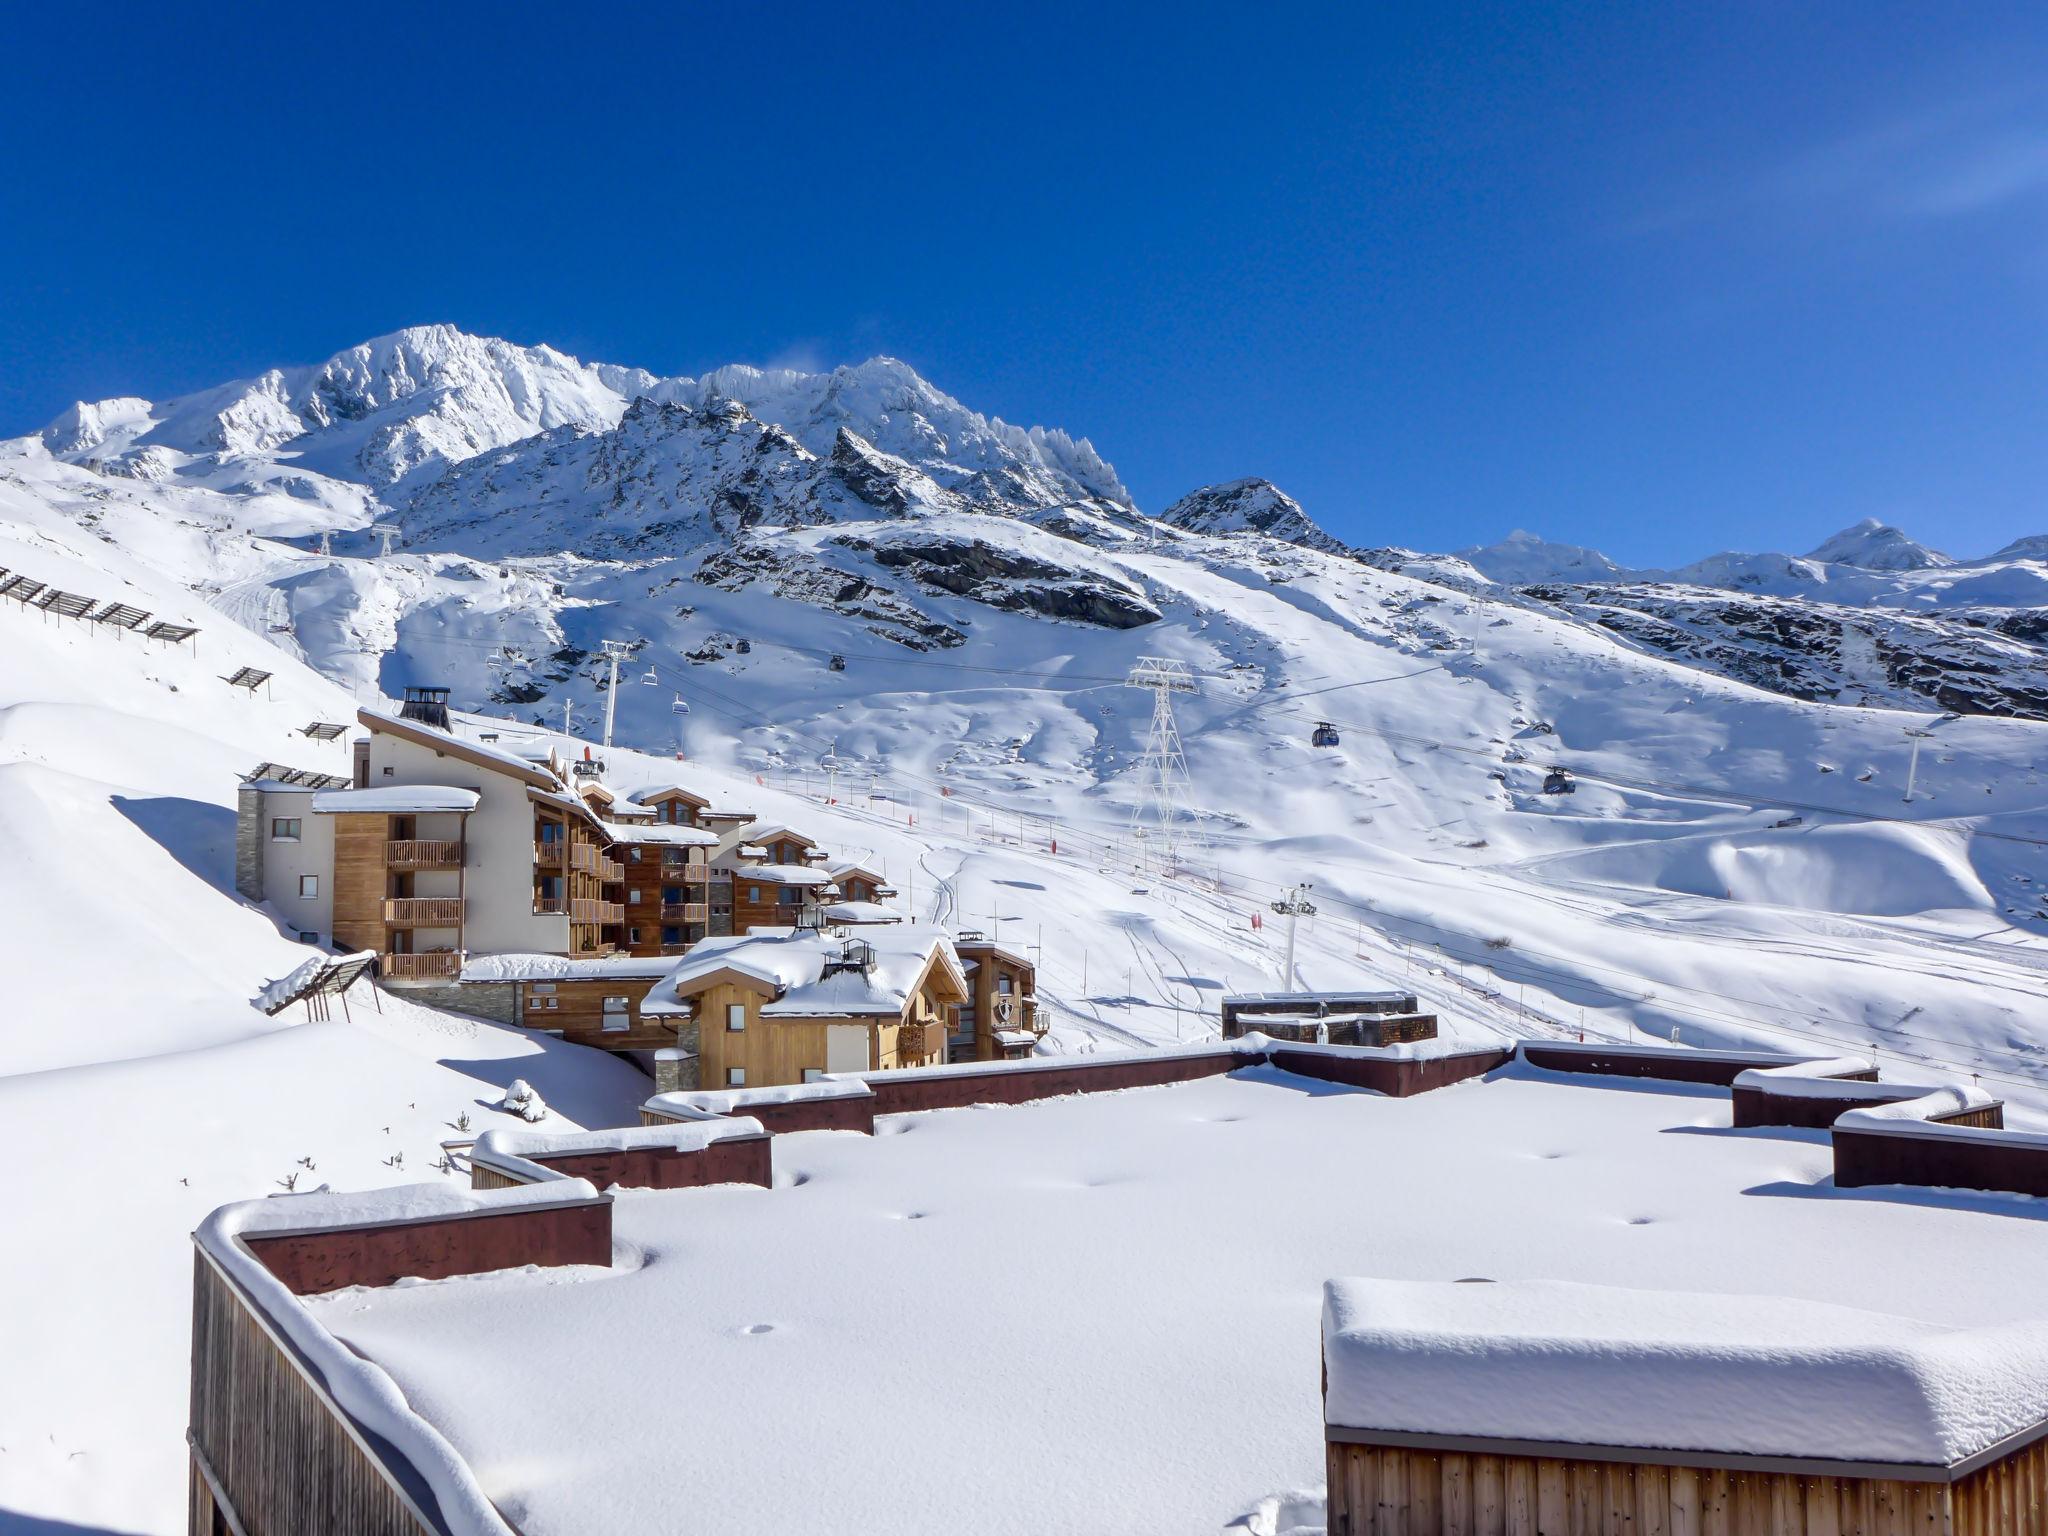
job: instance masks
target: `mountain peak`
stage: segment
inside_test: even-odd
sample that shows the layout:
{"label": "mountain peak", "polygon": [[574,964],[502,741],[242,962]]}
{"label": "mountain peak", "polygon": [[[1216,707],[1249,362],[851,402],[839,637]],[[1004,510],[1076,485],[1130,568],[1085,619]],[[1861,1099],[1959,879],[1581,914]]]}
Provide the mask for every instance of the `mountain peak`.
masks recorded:
{"label": "mountain peak", "polygon": [[1298,502],[1265,478],[1248,477],[1201,487],[1176,501],[1158,516],[1160,522],[1196,533],[1215,534],[1254,532],[1317,549],[1336,552],[1347,548],[1314,523]]}
{"label": "mountain peak", "polygon": [[1904,571],[1955,564],[1953,558],[1915,541],[1898,528],[1873,517],[1865,519],[1837,533],[1809,552],[1806,559],[1879,571]]}
{"label": "mountain peak", "polygon": [[1492,581],[1513,585],[1562,579],[1581,582],[1600,582],[1624,579],[1632,573],[1598,551],[1587,547],[1553,542],[1519,527],[1492,545],[1469,547],[1456,554]]}

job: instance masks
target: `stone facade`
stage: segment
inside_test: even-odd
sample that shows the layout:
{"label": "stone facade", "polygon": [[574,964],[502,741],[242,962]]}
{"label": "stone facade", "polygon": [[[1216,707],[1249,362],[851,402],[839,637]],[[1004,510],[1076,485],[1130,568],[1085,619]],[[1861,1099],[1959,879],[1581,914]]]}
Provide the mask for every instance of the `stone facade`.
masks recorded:
{"label": "stone facade", "polygon": [[264,798],[261,790],[246,784],[238,790],[237,807],[235,878],[237,892],[249,901],[261,903],[264,899],[264,830],[263,826]]}
{"label": "stone facade", "polygon": [[407,983],[393,989],[400,995],[427,1006],[514,1025],[520,1023],[519,986],[511,982],[474,982],[470,983],[429,984]]}

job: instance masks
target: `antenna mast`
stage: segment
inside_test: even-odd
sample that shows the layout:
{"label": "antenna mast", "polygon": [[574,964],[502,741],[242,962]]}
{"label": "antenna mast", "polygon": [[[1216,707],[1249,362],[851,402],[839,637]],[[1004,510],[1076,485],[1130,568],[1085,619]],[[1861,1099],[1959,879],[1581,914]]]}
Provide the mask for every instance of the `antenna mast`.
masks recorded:
{"label": "antenna mast", "polygon": [[[1132,836],[1138,847],[1138,868],[1144,870],[1148,836],[1160,872],[1170,870],[1179,855],[1180,822],[1192,814],[1192,794],[1185,755],[1172,706],[1173,694],[1196,692],[1195,681],[1185,662],[1157,657],[1139,657],[1126,680],[1126,686],[1148,690],[1153,694],[1153,712],[1146,748],[1139,766],[1141,797],[1132,810]],[[1149,818],[1155,830],[1148,834],[1146,823]]]}
{"label": "antenna mast", "polygon": [[618,669],[620,658],[631,653],[631,646],[624,642],[607,639],[601,642],[602,651],[609,664],[609,678],[607,690],[603,744],[608,750],[612,745],[618,682]]}

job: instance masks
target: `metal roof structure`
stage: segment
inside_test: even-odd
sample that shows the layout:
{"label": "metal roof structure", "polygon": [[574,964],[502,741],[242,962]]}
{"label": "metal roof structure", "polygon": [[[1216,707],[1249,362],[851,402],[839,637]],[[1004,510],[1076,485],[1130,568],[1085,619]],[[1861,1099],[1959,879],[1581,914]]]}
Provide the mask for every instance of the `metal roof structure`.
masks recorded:
{"label": "metal roof structure", "polygon": [[353,786],[350,778],[318,771],[301,769],[265,760],[241,776],[244,783],[267,782],[314,790],[346,789]]}
{"label": "metal roof structure", "polygon": [[229,685],[245,688],[252,692],[270,680],[273,673],[252,667],[245,666],[240,668],[232,675],[223,678]]}
{"label": "metal roof structure", "polygon": [[324,1020],[328,1017],[327,997],[341,996],[376,963],[377,956],[369,951],[327,961],[298,980],[296,984],[261,1004],[265,1013],[274,1016],[295,1002],[304,1001],[307,1005],[309,1019]]}
{"label": "metal roof structure", "polygon": [[145,632],[147,638],[173,643],[180,643],[194,637],[199,631],[197,627],[177,624],[165,621],[156,621]]}
{"label": "metal roof structure", "polygon": [[37,601],[37,605],[49,612],[65,618],[82,618],[98,605],[98,600],[88,596],[59,589],[47,589]]}
{"label": "metal roof structure", "polygon": [[0,584],[0,595],[25,603],[30,601],[43,590],[45,584],[20,573],[11,573]]}
{"label": "metal roof structure", "polygon": [[301,733],[310,738],[323,741],[334,740],[340,736],[348,729],[344,723],[320,721],[316,720],[303,727]]}
{"label": "metal roof structure", "polygon": [[148,611],[117,602],[109,602],[103,609],[91,616],[94,622],[113,625],[123,629],[136,629],[151,617]]}

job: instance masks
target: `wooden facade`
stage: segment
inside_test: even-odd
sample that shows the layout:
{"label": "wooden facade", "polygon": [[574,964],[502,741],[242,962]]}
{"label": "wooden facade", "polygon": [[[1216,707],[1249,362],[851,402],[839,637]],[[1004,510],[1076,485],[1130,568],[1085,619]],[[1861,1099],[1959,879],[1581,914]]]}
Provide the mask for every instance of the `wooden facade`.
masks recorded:
{"label": "wooden facade", "polygon": [[[724,972],[689,994],[698,1026],[699,1085],[706,1089],[796,1085],[831,1072],[887,1071],[946,1062],[946,1027],[952,1005],[965,999],[939,954],[932,956],[898,1016],[764,1016],[761,1009],[774,995],[764,984],[739,972]],[[743,1027],[733,1029],[734,1009],[739,1009]]]}
{"label": "wooden facade", "polygon": [[430,1536],[444,1528],[421,1511],[433,1508],[425,1486],[408,1489],[366,1447],[365,1439],[328,1396],[315,1374],[260,1318],[203,1250],[195,1255],[189,1443],[191,1464],[188,1509],[189,1536],[223,1536],[238,1529],[248,1536],[311,1536],[345,1532],[352,1536]]}
{"label": "wooden facade", "polygon": [[520,1022],[526,1027],[560,1034],[567,1041],[613,1051],[655,1049],[677,1044],[677,1026],[659,1016],[643,1018],[640,1007],[657,978],[621,977],[593,979],[536,979],[519,981]]}
{"label": "wooden facade", "polygon": [[987,940],[962,939],[955,945],[969,976],[971,998],[952,1009],[950,1059],[993,1061],[1029,1054],[1029,1046],[1008,1046],[999,1038],[999,1034],[1027,1032],[1035,1038],[1043,1033],[1035,992],[1035,967],[1022,956]]}
{"label": "wooden facade", "polygon": [[708,848],[635,841],[630,827],[613,827],[614,855],[624,870],[619,889],[624,918],[619,952],[640,956],[681,955],[710,932]]}
{"label": "wooden facade", "polygon": [[2048,1456],[2041,1441],[1952,1482],[1734,1466],[1694,1466],[1543,1455],[1492,1454],[1348,1443],[1333,1439],[1327,1445],[1329,1536],[1724,1536],[2048,1536]]}

